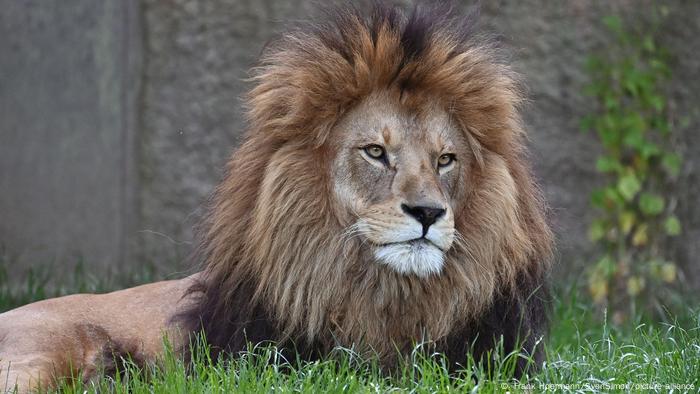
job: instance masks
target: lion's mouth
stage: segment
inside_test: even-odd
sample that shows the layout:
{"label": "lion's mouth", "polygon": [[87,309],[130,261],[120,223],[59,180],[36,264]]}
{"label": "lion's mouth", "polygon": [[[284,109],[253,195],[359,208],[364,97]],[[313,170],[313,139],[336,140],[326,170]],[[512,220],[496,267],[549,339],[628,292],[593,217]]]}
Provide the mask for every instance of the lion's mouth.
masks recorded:
{"label": "lion's mouth", "polygon": [[444,253],[442,249],[429,240],[424,238],[411,239],[412,240],[382,244],[377,246],[374,251],[374,255],[378,262],[388,265],[401,274],[415,274],[421,277],[425,277],[440,273],[444,262]]}
{"label": "lion's mouth", "polygon": [[423,237],[417,238],[405,241],[401,241],[391,242],[379,244],[377,246],[381,247],[397,245],[407,245],[412,247],[419,248],[429,246],[437,248],[440,250],[444,250],[441,247],[428,239]]}

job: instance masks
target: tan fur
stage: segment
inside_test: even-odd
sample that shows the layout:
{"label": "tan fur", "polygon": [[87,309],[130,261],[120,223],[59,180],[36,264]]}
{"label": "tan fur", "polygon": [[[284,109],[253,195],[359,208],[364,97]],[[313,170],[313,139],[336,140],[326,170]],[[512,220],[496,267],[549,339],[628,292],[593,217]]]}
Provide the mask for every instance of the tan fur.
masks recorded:
{"label": "tan fur", "polygon": [[41,387],[45,389],[53,387],[58,378],[80,376],[86,381],[99,377],[102,371],[113,369],[114,357],[131,357],[139,362],[154,361],[163,353],[163,344],[165,336],[177,348],[185,342],[189,334],[168,323],[173,314],[189,305],[183,297],[186,290],[192,283],[195,276],[185,279],[161,282],[100,295],[86,294],[73,295],[38,302],[0,314],[0,392],[10,391],[17,387],[20,393]]}

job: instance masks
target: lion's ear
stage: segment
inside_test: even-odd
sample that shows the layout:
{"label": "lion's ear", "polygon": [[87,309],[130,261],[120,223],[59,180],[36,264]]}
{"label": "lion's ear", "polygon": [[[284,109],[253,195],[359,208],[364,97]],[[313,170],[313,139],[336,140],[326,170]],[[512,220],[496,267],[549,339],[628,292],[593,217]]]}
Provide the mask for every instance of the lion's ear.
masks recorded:
{"label": "lion's ear", "polygon": [[469,145],[476,162],[479,167],[479,169],[483,171],[485,164],[483,154],[482,152],[483,148],[478,139],[474,137],[475,136],[471,133],[478,132],[467,127],[463,127]]}

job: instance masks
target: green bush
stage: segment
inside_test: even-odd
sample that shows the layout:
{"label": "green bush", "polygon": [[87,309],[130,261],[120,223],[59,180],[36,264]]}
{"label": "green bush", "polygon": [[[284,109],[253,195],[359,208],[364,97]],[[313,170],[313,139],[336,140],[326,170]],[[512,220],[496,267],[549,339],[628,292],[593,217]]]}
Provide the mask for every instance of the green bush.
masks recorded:
{"label": "green bush", "polygon": [[591,194],[591,203],[599,214],[590,226],[589,237],[600,246],[601,254],[589,271],[588,281],[590,294],[595,302],[610,311],[615,322],[623,321],[643,305],[643,312],[663,311],[662,299],[677,281],[678,271],[676,264],[670,260],[667,252],[669,239],[681,233],[681,222],[674,212],[677,202],[673,194],[673,185],[681,169],[682,159],[674,149],[673,138],[681,126],[675,121],[664,89],[670,77],[669,54],[659,43],[657,38],[663,13],[653,13],[652,22],[636,24],[636,28],[624,27],[621,19],[615,16],[605,17],[604,22],[610,33],[609,43],[604,49],[589,57],[587,65],[590,81],[585,92],[596,101],[596,111],[583,119],[582,129],[594,131],[602,146],[602,154],[594,164],[605,180],[605,184]]}

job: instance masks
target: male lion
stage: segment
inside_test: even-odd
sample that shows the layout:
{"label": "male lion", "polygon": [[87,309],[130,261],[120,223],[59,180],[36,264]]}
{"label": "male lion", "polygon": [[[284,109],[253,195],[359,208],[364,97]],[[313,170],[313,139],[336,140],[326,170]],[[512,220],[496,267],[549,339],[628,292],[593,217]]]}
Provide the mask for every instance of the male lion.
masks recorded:
{"label": "male lion", "polygon": [[416,8],[408,15],[394,6],[375,5],[366,13],[349,8],[333,11],[325,22],[294,29],[267,48],[253,78],[256,83],[248,98],[249,128],[244,142],[231,159],[226,177],[216,191],[201,237],[200,257],[204,267],[202,273],[177,281],[162,282],[104,295],[78,295],[40,302],[0,315],[0,354],[6,370],[0,380],[18,384],[23,389],[80,371],[87,380],[116,356],[127,354],[141,362],[155,360],[162,351],[160,337],[166,333],[178,349],[187,349],[188,332],[203,330],[214,350],[235,353],[246,348],[247,342],[270,340],[307,358],[322,356],[337,346],[352,347],[391,366],[417,343],[429,343],[456,366],[471,352],[477,359],[501,337],[506,351],[521,349],[541,361],[541,346],[535,346],[545,330],[544,278],[550,258],[552,238],[543,214],[543,204],[525,160],[524,134],[518,110],[521,99],[515,73],[495,56],[495,50],[470,31],[471,22],[440,8]]}

